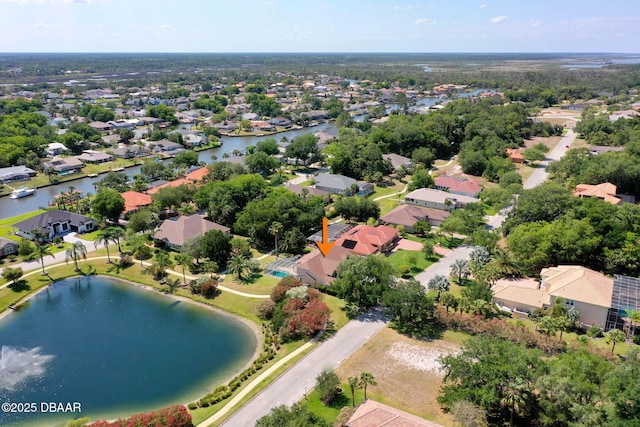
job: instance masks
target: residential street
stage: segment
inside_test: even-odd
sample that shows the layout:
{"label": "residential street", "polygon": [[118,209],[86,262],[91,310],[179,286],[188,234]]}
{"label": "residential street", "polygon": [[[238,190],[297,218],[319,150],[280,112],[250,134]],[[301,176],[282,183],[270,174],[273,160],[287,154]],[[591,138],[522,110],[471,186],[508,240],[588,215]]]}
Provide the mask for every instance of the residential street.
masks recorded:
{"label": "residential street", "polygon": [[[315,377],[325,368],[334,369],[369,340],[374,335],[384,328],[388,322],[379,312],[375,311],[351,321],[326,341],[322,343],[314,350],[289,369],[221,425],[228,427],[242,427],[253,426],[258,419],[268,413],[273,407],[284,404],[290,405],[302,399],[315,385]],[[207,421],[199,426],[209,426],[211,421]]]}
{"label": "residential street", "polygon": [[546,160],[542,161],[529,178],[524,182],[523,187],[525,189],[531,189],[543,183],[549,174],[545,170],[546,166],[552,161],[561,159],[569,148],[577,136],[573,130],[569,129],[566,135],[562,139],[547,155]]}

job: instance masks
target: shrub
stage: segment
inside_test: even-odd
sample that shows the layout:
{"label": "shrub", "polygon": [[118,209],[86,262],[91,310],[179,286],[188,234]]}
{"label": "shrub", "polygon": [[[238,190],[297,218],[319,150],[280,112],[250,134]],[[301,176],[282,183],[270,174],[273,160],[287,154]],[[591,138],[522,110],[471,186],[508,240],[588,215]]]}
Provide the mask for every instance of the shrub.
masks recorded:
{"label": "shrub", "polygon": [[588,328],[586,332],[587,336],[591,337],[592,338],[598,338],[603,336],[603,332],[602,328],[598,325],[593,325]]}
{"label": "shrub", "polygon": [[340,381],[337,375],[334,371],[325,368],[316,378],[316,389],[323,404],[328,405],[333,402],[337,396],[339,396],[342,391],[340,388]]}
{"label": "shrub", "polygon": [[270,300],[263,300],[258,303],[256,307],[257,311],[257,314],[260,319],[267,320],[271,319],[273,315],[275,307],[275,303]]}
{"label": "shrub", "polygon": [[632,338],[632,342],[637,345],[640,345],[640,336],[633,336]]}
{"label": "shrub", "polygon": [[186,407],[181,405],[173,405],[153,412],[137,414],[125,419],[119,419],[113,422],[103,421],[97,421],[89,425],[89,427],[123,427],[134,426],[157,427],[193,427],[191,416],[188,412]]}

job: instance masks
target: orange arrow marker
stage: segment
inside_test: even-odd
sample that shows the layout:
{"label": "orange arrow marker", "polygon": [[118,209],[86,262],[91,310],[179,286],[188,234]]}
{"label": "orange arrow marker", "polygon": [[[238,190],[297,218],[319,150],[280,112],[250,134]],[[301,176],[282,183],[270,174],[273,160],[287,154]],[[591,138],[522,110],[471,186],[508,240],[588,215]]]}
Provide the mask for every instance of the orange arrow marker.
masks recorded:
{"label": "orange arrow marker", "polygon": [[319,249],[325,257],[328,255],[335,243],[336,242],[329,242],[328,235],[328,219],[325,217],[323,217],[322,230],[322,242],[315,241]]}

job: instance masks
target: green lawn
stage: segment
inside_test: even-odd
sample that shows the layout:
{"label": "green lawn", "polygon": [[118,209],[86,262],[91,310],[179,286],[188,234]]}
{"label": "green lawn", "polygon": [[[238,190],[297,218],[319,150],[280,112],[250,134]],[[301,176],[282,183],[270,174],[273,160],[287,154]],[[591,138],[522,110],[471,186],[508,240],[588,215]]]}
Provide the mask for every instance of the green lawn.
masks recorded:
{"label": "green lawn", "polygon": [[13,229],[12,224],[20,222],[45,212],[45,210],[38,210],[27,213],[11,217],[0,219],[0,237],[4,237],[16,241],[20,241],[20,237],[13,234]]}
{"label": "green lawn", "polygon": [[[343,391],[330,405],[326,406],[321,402],[319,395],[315,390],[309,392],[304,400],[309,411],[314,413],[333,425],[340,412],[343,407],[352,405],[352,400],[350,388],[347,382],[341,386]],[[364,398],[363,391],[359,389],[355,391],[355,396],[356,406],[362,403]]]}
{"label": "green lawn", "polygon": [[259,274],[255,274],[245,282],[239,282],[235,274],[231,274],[226,274],[224,280],[220,283],[224,286],[236,290],[252,294],[261,295],[269,295],[271,291],[281,279],[279,278],[268,275]]}
{"label": "green lawn", "polygon": [[[400,249],[392,254],[387,258],[397,271],[400,271],[400,267],[404,265],[410,267],[409,272],[404,276],[412,277],[426,269],[438,259],[437,256],[431,257],[427,259],[421,251],[409,251]],[[411,258],[415,258],[412,261]]]}

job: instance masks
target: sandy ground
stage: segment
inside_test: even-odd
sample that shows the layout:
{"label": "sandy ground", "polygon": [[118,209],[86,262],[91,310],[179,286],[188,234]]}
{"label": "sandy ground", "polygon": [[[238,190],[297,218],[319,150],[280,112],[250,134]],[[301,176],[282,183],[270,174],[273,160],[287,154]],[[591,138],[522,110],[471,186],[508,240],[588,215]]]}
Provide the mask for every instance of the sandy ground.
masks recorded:
{"label": "sandy ground", "polygon": [[442,375],[438,360],[440,356],[453,353],[460,349],[457,345],[443,340],[423,341],[412,339],[400,334],[387,327],[337,369],[338,376],[344,380],[350,376],[355,376],[364,371],[372,372],[378,385],[368,387],[368,397],[447,426],[455,425],[450,416],[442,412],[436,399],[442,380]]}

